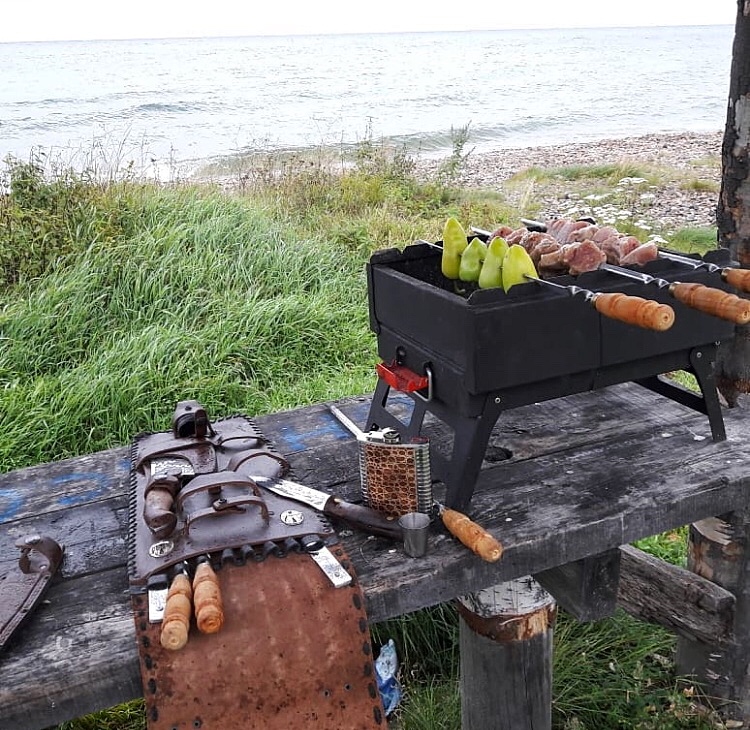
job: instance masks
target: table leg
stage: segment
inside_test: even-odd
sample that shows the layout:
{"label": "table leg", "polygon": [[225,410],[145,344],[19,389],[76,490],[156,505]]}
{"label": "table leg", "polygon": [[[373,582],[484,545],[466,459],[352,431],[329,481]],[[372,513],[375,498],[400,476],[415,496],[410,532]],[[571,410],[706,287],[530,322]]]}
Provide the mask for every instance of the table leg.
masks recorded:
{"label": "table leg", "polygon": [[551,704],[553,630],[556,614],[556,605],[553,598],[533,578],[529,576],[497,585],[474,594],[457,599],[460,622],[460,653],[462,724],[463,730],[549,730],[551,726]]}
{"label": "table leg", "polygon": [[679,637],[677,647],[677,670],[680,675],[693,677],[704,693],[726,718],[745,722],[750,720],[750,583],[750,513],[734,512],[727,515],[702,520],[691,525],[689,535],[688,568],[734,594],[736,601],[733,625],[734,640],[722,647],[712,646],[696,640]]}

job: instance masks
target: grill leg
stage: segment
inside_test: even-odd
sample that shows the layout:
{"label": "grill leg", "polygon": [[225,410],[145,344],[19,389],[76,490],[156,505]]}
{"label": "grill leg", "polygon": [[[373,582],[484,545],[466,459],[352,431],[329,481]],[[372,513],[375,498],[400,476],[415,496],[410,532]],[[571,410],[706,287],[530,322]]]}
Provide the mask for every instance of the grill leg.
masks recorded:
{"label": "grill leg", "polygon": [[453,430],[453,446],[448,457],[432,449],[430,454],[432,476],[446,485],[445,503],[448,507],[463,511],[469,506],[480,471],[490,435],[502,409],[493,397],[488,397],[481,415],[477,417],[462,416],[439,401],[433,400],[428,402],[410,393],[405,394],[414,404],[408,420],[403,420],[387,409],[390,387],[379,378],[373,397],[367,422],[367,428],[388,426],[397,429],[405,439],[420,435],[424,419],[428,412]]}
{"label": "grill leg", "polygon": [[454,430],[453,448],[450,459],[446,461],[438,476],[446,486],[446,503],[448,507],[462,511],[468,508],[479,475],[489,439],[497,419],[499,412],[492,415],[486,412],[476,418],[457,418],[453,424]]}
{"label": "grill leg", "polygon": [[716,386],[714,370],[716,351],[715,344],[692,349],[690,355],[691,371],[695,376],[701,391],[700,395],[672,381],[662,379],[658,376],[643,378],[635,381],[644,387],[699,412],[708,416],[713,441],[726,441],[726,432]]}

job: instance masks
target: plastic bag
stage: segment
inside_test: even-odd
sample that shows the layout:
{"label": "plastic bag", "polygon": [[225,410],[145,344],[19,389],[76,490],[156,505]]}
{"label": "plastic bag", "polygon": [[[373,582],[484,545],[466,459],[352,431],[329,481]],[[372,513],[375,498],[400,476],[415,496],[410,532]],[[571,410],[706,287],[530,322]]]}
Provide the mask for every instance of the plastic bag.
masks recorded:
{"label": "plastic bag", "polygon": [[400,684],[397,679],[398,661],[396,649],[393,639],[390,639],[381,649],[375,663],[375,667],[378,687],[385,711],[387,717],[395,710],[401,700],[402,692]]}

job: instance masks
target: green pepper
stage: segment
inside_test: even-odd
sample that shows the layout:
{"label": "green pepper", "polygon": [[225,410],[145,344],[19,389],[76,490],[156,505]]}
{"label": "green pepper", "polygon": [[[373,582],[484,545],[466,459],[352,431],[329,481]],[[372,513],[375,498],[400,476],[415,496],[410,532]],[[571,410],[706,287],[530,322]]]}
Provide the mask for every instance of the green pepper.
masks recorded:
{"label": "green pepper", "polygon": [[503,260],[508,249],[508,245],[504,238],[495,236],[487,247],[487,252],[478,281],[479,287],[484,289],[502,287],[502,270]]}
{"label": "green pepper", "polygon": [[479,280],[480,274],[487,251],[487,247],[485,243],[478,238],[474,238],[468,245],[461,256],[459,271],[459,277],[462,281],[469,282],[475,282]]}
{"label": "green pepper", "polygon": [[454,217],[449,217],[445,223],[443,233],[443,248],[441,266],[442,273],[446,278],[455,280],[459,278],[461,256],[468,245],[466,233],[461,225]]}
{"label": "green pepper", "polygon": [[506,292],[515,285],[528,283],[528,277],[534,278],[538,278],[538,274],[531,258],[527,251],[519,244],[514,244],[509,247],[504,259],[502,276],[503,282],[503,287]]}

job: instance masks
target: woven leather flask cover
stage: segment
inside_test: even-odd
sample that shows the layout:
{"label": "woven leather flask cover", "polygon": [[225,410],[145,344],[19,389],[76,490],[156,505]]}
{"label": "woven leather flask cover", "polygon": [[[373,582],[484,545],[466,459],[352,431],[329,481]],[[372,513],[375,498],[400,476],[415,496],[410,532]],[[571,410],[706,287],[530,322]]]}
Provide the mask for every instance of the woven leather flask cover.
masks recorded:
{"label": "woven leather flask cover", "polygon": [[428,444],[425,440],[419,443],[402,444],[398,445],[360,442],[360,470],[363,488],[363,497],[369,506],[390,517],[398,517],[413,511],[429,512],[432,505],[430,471]]}
{"label": "woven leather flask cover", "polygon": [[[132,596],[149,730],[216,730],[363,729],[387,727],[376,682],[370,637],[362,592],[355,579],[351,585],[336,589],[306,553],[293,553],[284,558],[270,557],[262,562],[240,566],[227,564],[217,572],[223,597],[225,619],[222,630],[214,634],[200,634],[193,620],[186,646],[174,652],[160,646],[160,624],[149,624],[146,594]],[[331,549],[352,576],[352,567],[340,545]]]}

